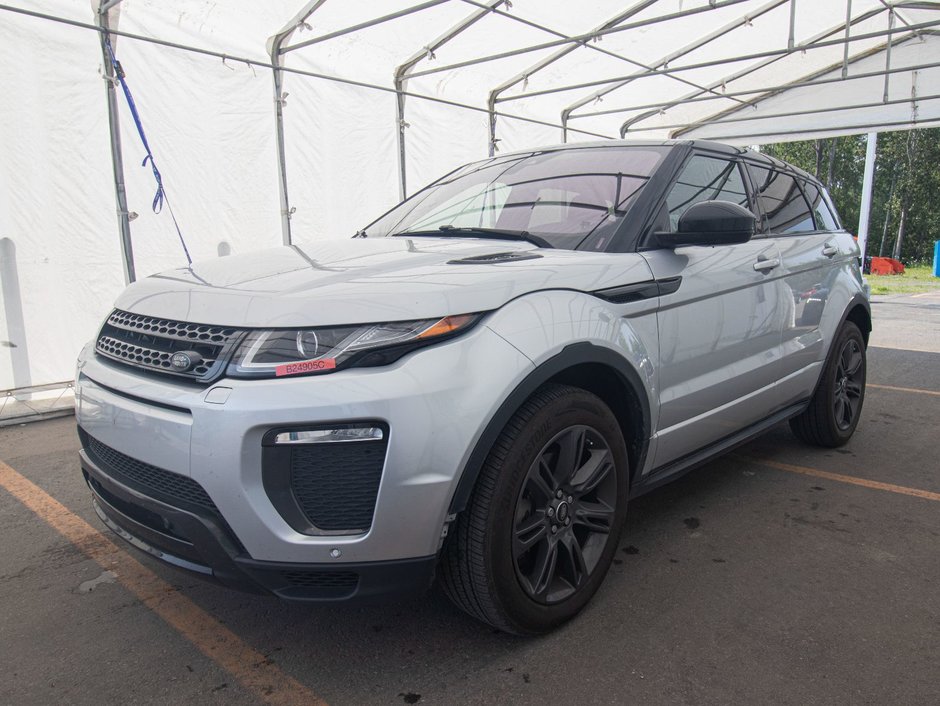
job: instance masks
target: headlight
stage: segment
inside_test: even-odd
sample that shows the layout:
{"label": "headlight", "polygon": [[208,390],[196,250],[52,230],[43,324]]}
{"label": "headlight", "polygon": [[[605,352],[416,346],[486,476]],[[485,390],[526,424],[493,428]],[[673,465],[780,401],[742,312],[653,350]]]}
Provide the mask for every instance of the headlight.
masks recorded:
{"label": "headlight", "polygon": [[481,318],[482,314],[466,314],[434,319],[324,328],[263,330],[252,331],[241,344],[228,368],[228,375],[235,377],[276,377],[294,375],[324,373],[347,367],[384,365],[392,362],[414,349],[450,338],[470,328]]}

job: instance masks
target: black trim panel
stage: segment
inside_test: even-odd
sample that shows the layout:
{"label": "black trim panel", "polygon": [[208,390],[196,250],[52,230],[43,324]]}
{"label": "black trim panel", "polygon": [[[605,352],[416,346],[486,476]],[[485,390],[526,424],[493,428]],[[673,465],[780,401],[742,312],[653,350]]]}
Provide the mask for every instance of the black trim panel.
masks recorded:
{"label": "black trim panel", "polygon": [[190,409],[142,397],[121,391],[99,382],[83,372],[79,374],[79,382],[83,379],[112,394],[127,399],[143,404],[185,414],[191,416],[192,413]]}
{"label": "black trim panel", "polygon": [[655,280],[650,280],[638,283],[599,290],[592,292],[593,295],[613,303],[627,303],[666,295],[675,293],[680,288],[682,280],[681,276]]}
{"label": "black trim panel", "polygon": [[624,358],[612,350],[588,343],[576,343],[568,346],[555,356],[538,367],[515,388],[504,401],[488,423],[476,444],[462,473],[450,505],[449,513],[457,513],[465,508],[487,456],[503,429],[522,404],[543,384],[565,370],[581,364],[601,364],[615,371],[626,385],[632,388],[640,402],[641,410],[641,446],[637,449],[634,470],[642,468],[648,448],[651,425],[649,401],[639,375]]}
{"label": "black trim panel", "polygon": [[[380,420],[369,419],[352,422],[348,420],[334,423],[294,424],[275,427],[265,432],[262,441],[262,483],[266,493],[272,504],[286,522],[298,533],[316,536],[343,535],[362,535],[371,528],[371,518],[368,526],[326,530],[318,527],[308,517],[294,492],[292,476],[294,452],[305,444],[276,444],[275,439],[278,433],[300,430],[306,431],[367,426],[373,426],[383,429],[383,438],[379,440],[347,442],[357,444],[366,444],[382,449],[382,469],[383,473],[390,431],[388,424]],[[376,499],[372,499],[371,509],[374,517]]]}
{"label": "black trim panel", "polygon": [[346,602],[365,603],[419,595],[428,589],[434,579],[437,556],[376,562],[294,563],[258,561],[249,556],[240,546],[228,528],[223,528],[212,518],[169,505],[147,496],[109,477],[84,451],[80,451],[81,468],[94,498],[96,510],[106,526],[137,549],[193,576],[215,581],[234,589],[256,593],[270,593],[290,602]]}
{"label": "black trim panel", "polygon": [[688,472],[744,444],[761,435],[774,426],[802,412],[809,402],[808,398],[790,406],[742,430],[658,468],[654,469],[635,483],[631,488],[631,498],[637,497],[674,480]]}

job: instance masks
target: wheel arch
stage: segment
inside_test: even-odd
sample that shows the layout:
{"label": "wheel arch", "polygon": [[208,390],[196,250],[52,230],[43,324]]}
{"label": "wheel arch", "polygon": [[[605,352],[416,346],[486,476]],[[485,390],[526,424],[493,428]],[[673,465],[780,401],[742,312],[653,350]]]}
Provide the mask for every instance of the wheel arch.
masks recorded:
{"label": "wheel arch", "polygon": [[830,357],[839,333],[847,321],[854,323],[860,329],[866,349],[867,348],[872,327],[869,299],[860,293],[853,297],[845,308],[842,314],[832,340],[827,350],[819,376],[813,389],[813,396],[822,382],[825,366]]}
{"label": "wheel arch", "polygon": [[854,297],[847,308],[840,323],[840,328],[846,321],[850,321],[856,325],[861,331],[866,347],[867,347],[872,329],[872,324],[869,301],[863,295],[859,294]]}
{"label": "wheel arch", "polygon": [[465,508],[487,456],[501,431],[524,402],[541,386],[550,382],[572,385],[596,395],[609,406],[617,419],[626,442],[630,465],[631,480],[642,466],[646,456],[651,430],[650,402],[638,372],[621,356],[612,350],[589,343],[576,343],[566,347],[560,352],[537,367],[510,393],[489,421],[474,447],[462,472],[450,504],[449,513],[457,513]]}

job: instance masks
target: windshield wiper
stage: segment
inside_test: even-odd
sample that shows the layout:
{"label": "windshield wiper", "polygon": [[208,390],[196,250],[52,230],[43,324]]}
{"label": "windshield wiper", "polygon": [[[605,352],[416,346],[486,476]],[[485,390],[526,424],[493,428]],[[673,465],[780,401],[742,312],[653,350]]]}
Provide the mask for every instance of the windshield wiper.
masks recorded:
{"label": "windshield wiper", "polygon": [[480,227],[459,227],[451,225],[442,225],[436,230],[405,231],[393,234],[394,236],[445,237],[450,234],[457,235],[502,240],[513,240],[529,242],[541,248],[554,248],[552,244],[543,238],[531,234],[527,231],[522,231]]}

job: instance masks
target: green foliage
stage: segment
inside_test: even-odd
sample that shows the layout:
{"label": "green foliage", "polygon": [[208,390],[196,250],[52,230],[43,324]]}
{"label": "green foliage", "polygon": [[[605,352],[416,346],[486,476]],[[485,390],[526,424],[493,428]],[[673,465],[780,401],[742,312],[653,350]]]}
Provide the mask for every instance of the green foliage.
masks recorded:
{"label": "green foliage", "polygon": [[904,273],[900,275],[868,275],[867,278],[873,294],[913,294],[940,291],[940,278],[934,277],[932,266],[923,265],[914,267],[907,267]]}
{"label": "green foliage", "polygon": [[[906,211],[904,234],[901,246],[901,260],[907,262],[932,260],[934,241],[940,240],[940,181],[940,128],[919,130],[879,133],[872,211],[869,226],[868,254],[891,256],[897,239],[902,211]],[[828,187],[845,226],[854,234],[858,224],[867,137],[859,135],[812,141],[786,143],[764,146],[765,153],[791,163],[818,177]],[[830,171],[830,154],[833,158]]]}

